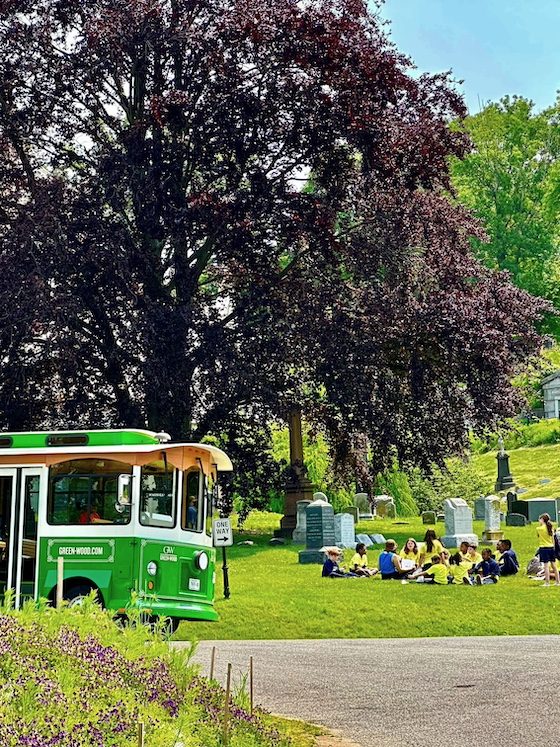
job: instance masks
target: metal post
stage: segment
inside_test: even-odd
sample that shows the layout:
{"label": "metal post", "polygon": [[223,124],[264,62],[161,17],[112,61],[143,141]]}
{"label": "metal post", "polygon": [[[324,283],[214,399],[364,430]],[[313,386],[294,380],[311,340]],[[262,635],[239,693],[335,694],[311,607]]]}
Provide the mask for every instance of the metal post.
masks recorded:
{"label": "metal post", "polygon": [[212,649],[211,653],[210,672],[209,679],[212,680],[214,679],[215,659],[216,651],[216,646],[213,646]]}
{"label": "metal post", "polygon": [[229,599],[230,595],[229,579],[227,562],[226,551],[226,547],[224,546],[222,547],[223,563],[222,567],[223,573],[224,595],[224,599]]}
{"label": "metal post", "polygon": [[231,663],[228,663],[226,685],[223,720],[223,744],[227,746],[229,743],[229,711],[231,687],[231,681],[232,667]]}
{"label": "metal post", "polygon": [[249,677],[250,702],[250,713],[253,714],[254,698],[253,672],[253,656],[250,656]]}

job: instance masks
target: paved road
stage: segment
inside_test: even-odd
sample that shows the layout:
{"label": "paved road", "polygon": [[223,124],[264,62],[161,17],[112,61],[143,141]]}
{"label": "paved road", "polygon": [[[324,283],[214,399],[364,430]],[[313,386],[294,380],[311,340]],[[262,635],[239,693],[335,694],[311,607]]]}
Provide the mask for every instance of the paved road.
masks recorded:
{"label": "paved road", "polygon": [[248,668],[249,655],[254,655],[255,700],[273,712],[312,721],[340,731],[364,747],[554,747],[560,742],[560,636],[534,637],[265,641],[207,641],[200,644],[196,658],[208,672],[212,644],[217,646],[216,676],[224,682],[227,661],[232,663],[237,676]]}

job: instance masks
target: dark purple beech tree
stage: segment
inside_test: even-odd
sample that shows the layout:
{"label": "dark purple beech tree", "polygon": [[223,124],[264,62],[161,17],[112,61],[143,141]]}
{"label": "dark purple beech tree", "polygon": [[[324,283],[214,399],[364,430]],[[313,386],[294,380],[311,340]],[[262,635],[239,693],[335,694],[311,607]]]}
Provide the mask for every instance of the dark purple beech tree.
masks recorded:
{"label": "dark purple beech tree", "polygon": [[464,155],[469,142],[447,125],[466,112],[447,75],[410,77],[409,63],[387,40],[375,14],[361,0],[5,0],[0,5],[0,415],[3,427],[17,429],[44,426],[148,426],[187,440],[215,436],[241,465],[245,493],[270,480],[267,425],[297,403],[309,421],[328,434],[341,472],[368,451],[368,469],[376,472],[394,456],[424,466],[463,446],[468,428],[482,429],[513,413],[517,404],[509,380],[516,368],[540,343],[534,328],[546,306],[510,284],[506,275],[485,270],[469,253],[469,237],[480,229],[449,195],[448,157]]}

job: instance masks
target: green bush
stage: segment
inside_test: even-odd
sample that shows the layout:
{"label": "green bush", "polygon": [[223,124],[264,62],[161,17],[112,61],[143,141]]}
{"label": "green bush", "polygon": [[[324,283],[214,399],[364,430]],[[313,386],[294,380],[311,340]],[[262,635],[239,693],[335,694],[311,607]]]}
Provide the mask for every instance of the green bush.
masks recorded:
{"label": "green bush", "polygon": [[436,511],[440,508],[442,500],[430,478],[426,476],[418,469],[412,469],[408,476],[409,484],[419,513],[430,510]]}
{"label": "green bush", "polygon": [[445,499],[461,498],[472,504],[475,499],[486,492],[486,483],[476,470],[472,462],[463,460],[459,458],[451,458],[446,461],[446,469],[435,469],[430,479],[441,504]]}
{"label": "green bush", "polygon": [[[218,684],[198,676],[197,669],[190,662],[192,648],[181,651],[171,649],[158,633],[139,623],[137,614],[129,625],[119,629],[109,613],[104,611],[90,598],[79,608],[57,610],[29,602],[17,613],[11,609],[11,596],[9,592],[0,613],[0,744],[4,747],[91,747],[131,747],[137,744],[138,720],[145,723],[147,744],[151,747],[171,747],[180,743],[185,747],[219,747],[222,743],[220,723],[225,701],[224,691]],[[231,702],[231,747],[287,747],[291,741],[270,726],[268,716],[260,712],[251,715],[236,703]]]}
{"label": "green bush", "polygon": [[414,516],[418,514],[418,507],[409,482],[407,474],[399,469],[396,461],[392,468],[385,471],[377,475],[376,482],[376,487],[379,494],[386,494],[392,496],[395,502],[396,510],[398,516]]}
{"label": "green bush", "polygon": [[[509,450],[525,447],[533,447],[560,443],[560,421],[556,419],[540,421],[526,425],[513,421],[509,423],[509,429],[502,434],[505,448]],[[472,436],[471,443],[471,452],[478,454],[499,450],[498,440],[500,434],[494,433],[483,439]]]}

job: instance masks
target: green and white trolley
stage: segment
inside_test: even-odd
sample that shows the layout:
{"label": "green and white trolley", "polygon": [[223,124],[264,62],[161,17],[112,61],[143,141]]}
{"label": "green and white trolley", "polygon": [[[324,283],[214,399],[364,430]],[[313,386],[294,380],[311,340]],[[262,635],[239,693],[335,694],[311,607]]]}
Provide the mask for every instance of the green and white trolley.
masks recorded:
{"label": "green and white trolley", "polygon": [[132,599],[148,614],[168,616],[175,625],[182,619],[216,621],[217,615],[214,608],[215,552],[212,546],[210,484],[216,482],[218,471],[231,471],[232,465],[226,454],[212,445],[169,442],[169,436],[143,430],[126,429],[55,432],[0,433],[0,594],[13,588],[17,607],[27,598],[55,600],[58,557],[64,558],[64,597],[73,604],[95,589],[102,605],[123,614]]}

